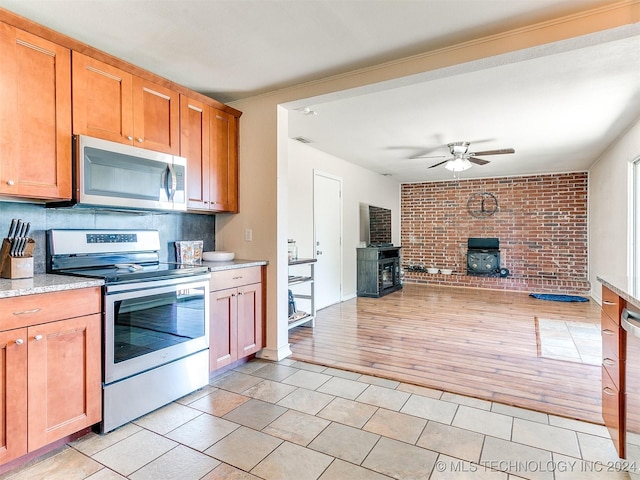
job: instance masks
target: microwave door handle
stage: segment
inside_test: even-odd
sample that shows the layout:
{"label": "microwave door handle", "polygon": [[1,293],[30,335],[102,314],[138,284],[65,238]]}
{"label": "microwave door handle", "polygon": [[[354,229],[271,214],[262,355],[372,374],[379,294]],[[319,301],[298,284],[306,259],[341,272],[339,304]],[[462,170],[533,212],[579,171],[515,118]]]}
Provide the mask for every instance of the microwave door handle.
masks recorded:
{"label": "microwave door handle", "polygon": [[165,172],[166,178],[166,182],[165,187],[167,191],[168,199],[169,201],[173,201],[177,188],[177,176],[174,168],[172,164],[168,164],[167,169]]}

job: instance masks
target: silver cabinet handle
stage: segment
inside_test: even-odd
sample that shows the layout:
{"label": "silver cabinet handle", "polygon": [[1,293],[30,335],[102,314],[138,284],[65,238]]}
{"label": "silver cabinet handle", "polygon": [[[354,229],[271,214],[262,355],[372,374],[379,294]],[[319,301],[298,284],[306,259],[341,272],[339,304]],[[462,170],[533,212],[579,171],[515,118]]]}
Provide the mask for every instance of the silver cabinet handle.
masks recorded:
{"label": "silver cabinet handle", "polygon": [[615,365],[616,362],[613,360],[609,358],[604,358],[603,360],[603,364],[609,366]]}
{"label": "silver cabinet handle", "polygon": [[235,276],[237,277],[232,277],[233,280],[238,280],[243,278],[243,276]]}
{"label": "silver cabinet handle", "polygon": [[33,309],[17,312],[13,312],[13,315],[20,315],[36,313],[40,311],[42,309],[38,308]]}
{"label": "silver cabinet handle", "polygon": [[244,292],[238,292],[238,296],[244,295]]}
{"label": "silver cabinet handle", "polygon": [[608,335],[610,336],[614,334],[615,333],[611,330],[609,329],[606,329],[602,330],[602,332],[603,334]]}
{"label": "silver cabinet handle", "polygon": [[612,396],[616,395],[615,391],[608,387],[604,387],[606,388],[603,388],[603,392],[608,395]]}
{"label": "silver cabinet handle", "polygon": [[617,304],[614,302],[603,300],[603,304],[606,305],[612,306]]}
{"label": "silver cabinet handle", "polygon": [[9,180],[5,183],[10,186],[13,186],[15,184],[14,180],[10,180],[12,179]]}
{"label": "silver cabinet handle", "polygon": [[322,255],[323,252],[321,250],[317,250],[316,253],[318,255]]}
{"label": "silver cabinet handle", "polygon": [[15,341],[16,346],[17,345],[22,345],[24,342],[25,341],[21,338],[17,339]]}
{"label": "silver cabinet handle", "polygon": [[126,138],[131,141],[132,139],[133,141],[133,137],[131,136],[127,136]]}
{"label": "silver cabinet handle", "polygon": [[627,331],[630,334],[640,338],[640,315],[636,313],[632,312],[625,308],[623,311],[621,318],[621,322],[623,329]]}
{"label": "silver cabinet handle", "polygon": [[34,337],[35,341],[41,341],[43,338],[44,337],[40,334],[39,334]]}
{"label": "silver cabinet handle", "polygon": [[136,139],[137,141],[137,142],[141,143],[143,142],[143,138],[140,138],[140,137]]}

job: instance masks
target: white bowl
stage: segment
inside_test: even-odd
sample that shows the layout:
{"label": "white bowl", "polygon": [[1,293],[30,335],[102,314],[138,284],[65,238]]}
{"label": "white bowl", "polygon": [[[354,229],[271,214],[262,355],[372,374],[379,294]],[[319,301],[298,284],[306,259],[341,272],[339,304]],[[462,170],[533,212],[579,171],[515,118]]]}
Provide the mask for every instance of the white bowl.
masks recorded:
{"label": "white bowl", "polygon": [[427,268],[427,273],[432,274],[437,274],[439,271],[439,269],[437,268]]}
{"label": "white bowl", "polygon": [[216,251],[212,251],[210,252],[204,252],[202,256],[204,261],[228,261],[233,260],[235,256],[234,252]]}
{"label": "white bowl", "polygon": [[453,271],[452,269],[440,269],[440,272],[445,275],[451,275]]}

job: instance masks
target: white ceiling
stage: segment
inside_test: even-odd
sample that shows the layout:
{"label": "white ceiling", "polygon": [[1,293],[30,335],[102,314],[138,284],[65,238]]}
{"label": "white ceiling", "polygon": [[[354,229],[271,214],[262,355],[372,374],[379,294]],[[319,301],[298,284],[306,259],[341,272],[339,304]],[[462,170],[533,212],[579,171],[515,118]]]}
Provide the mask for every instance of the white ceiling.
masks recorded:
{"label": "white ceiling", "polygon": [[[393,82],[332,97],[298,102],[291,107],[310,106],[318,115],[290,114],[290,137],[302,136],[313,140],[311,146],[403,181],[445,180],[453,175],[442,167],[426,168],[442,159],[409,159],[412,155],[433,148],[431,155],[444,155],[448,150],[435,148],[451,141],[484,141],[470,146],[474,151],[513,147],[516,154],[487,157],[492,163],[462,172],[463,178],[584,170],[640,115],[640,32],[636,26],[544,49],[471,64],[405,79],[400,89]],[[281,88],[431,50],[608,2],[599,0],[113,0],[0,0],[0,6],[225,103]]]}

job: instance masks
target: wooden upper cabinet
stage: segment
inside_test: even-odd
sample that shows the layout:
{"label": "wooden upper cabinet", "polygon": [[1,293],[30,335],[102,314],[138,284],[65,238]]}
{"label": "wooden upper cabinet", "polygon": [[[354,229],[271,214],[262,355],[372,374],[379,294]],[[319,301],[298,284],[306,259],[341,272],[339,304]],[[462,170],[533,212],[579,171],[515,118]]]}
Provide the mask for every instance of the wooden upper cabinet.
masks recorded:
{"label": "wooden upper cabinet", "polygon": [[178,155],[180,151],[180,133],[179,120],[180,116],[179,93],[171,90],[138,77],[133,77],[133,99],[134,145],[157,151]]}
{"label": "wooden upper cabinet", "polygon": [[132,75],[119,69],[79,53],[73,51],[73,132],[116,142],[132,144],[133,140],[133,79]]}
{"label": "wooden upper cabinet", "polygon": [[66,48],[0,22],[0,125],[0,194],[29,198],[52,199],[69,199],[71,195],[71,82],[70,50]]}
{"label": "wooden upper cabinet", "polygon": [[210,107],[202,103],[181,94],[180,101],[180,124],[181,128],[180,155],[187,158],[187,205],[188,209],[209,210],[210,160],[209,134],[210,126]]}
{"label": "wooden upper cabinet", "polygon": [[181,155],[188,159],[188,209],[193,211],[224,212],[238,213],[238,117],[187,97],[181,95]]}
{"label": "wooden upper cabinet", "polygon": [[225,212],[238,213],[238,131],[239,121],[237,117],[231,114],[211,107],[211,163],[212,164],[210,194],[211,210]]}
{"label": "wooden upper cabinet", "polygon": [[172,154],[179,154],[180,131],[179,126],[179,93],[82,54],[73,51],[73,133],[81,134],[141,147]]}

